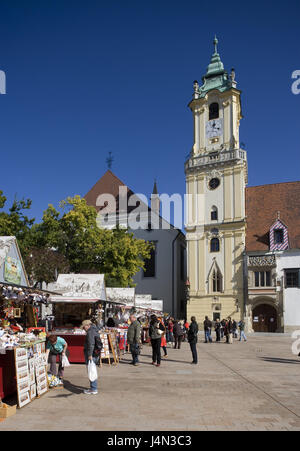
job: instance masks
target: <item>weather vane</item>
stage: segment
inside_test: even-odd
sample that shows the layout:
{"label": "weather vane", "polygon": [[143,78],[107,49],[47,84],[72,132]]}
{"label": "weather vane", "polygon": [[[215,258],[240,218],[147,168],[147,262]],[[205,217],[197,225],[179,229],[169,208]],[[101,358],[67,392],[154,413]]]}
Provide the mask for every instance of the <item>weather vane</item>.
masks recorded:
{"label": "weather vane", "polygon": [[107,159],[106,160],[107,166],[108,164],[108,169],[111,169],[113,161],[114,161],[114,158],[112,156],[112,152],[109,152],[109,155]]}

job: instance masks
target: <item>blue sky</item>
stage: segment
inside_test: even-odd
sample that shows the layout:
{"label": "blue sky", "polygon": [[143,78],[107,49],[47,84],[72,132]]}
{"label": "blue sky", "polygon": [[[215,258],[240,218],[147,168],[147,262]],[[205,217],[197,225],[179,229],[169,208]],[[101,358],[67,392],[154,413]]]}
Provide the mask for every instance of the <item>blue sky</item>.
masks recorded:
{"label": "blue sky", "polygon": [[0,5],[0,69],[5,71],[7,79],[7,95],[0,95],[1,188],[11,202],[15,195],[33,199],[31,215],[39,219],[49,202],[57,206],[59,201],[73,194],[84,195],[106,171],[108,151],[114,153],[113,172],[136,192],[150,194],[156,177],[160,193],[185,193],[184,161],[192,146],[193,132],[192,114],[187,106],[192,96],[194,79],[202,80],[213,51],[212,41],[216,32],[219,42],[218,49],[226,69],[235,68],[238,87],[242,92],[242,109],[244,118],[241,122],[240,139],[247,145],[250,186],[289,181],[300,180],[300,96],[291,94],[292,72],[299,68],[300,1],[276,2],[272,1],[226,2],[179,1],[173,0],[133,1],[115,0],[107,1],[85,0],[1,1]]}

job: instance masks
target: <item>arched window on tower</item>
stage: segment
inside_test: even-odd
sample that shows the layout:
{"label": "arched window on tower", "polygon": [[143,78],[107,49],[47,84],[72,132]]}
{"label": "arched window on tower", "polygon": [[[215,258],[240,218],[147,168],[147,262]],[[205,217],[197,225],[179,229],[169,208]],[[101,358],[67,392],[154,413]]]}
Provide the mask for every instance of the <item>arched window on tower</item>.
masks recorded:
{"label": "arched window on tower", "polygon": [[219,104],[215,102],[213,103],[211,103],[209,107],[209,120],[215,119],[219,118]]}
{"label": "arched window on tower", "polygon": [[211,220],[218,220],[218,210],[216,206],[213,206],[211,210]]}
{"label": "arched window on tower", "polygon": [[220,246],[219,239],[217,238],[212,238],[210,242],[210,252],[219,252],[220,248]]}

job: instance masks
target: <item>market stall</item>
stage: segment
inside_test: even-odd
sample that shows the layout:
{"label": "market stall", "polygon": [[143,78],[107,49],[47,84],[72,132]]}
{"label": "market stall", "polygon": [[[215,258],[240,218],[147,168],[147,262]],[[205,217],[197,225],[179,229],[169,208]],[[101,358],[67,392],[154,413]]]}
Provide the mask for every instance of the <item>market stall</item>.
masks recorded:
{"label": "market stall", "polygon": [[85,339],[85,333],[80,327],[83,320],[90,319],[100,327],[105,326],[105,313],[106,295],[104,275],[98,274],[60,274],[56,283],[47,286],[49,288],[59,294],[50,296],[50,301],[53,307],[52,312],[53,319],[51,332],[64,338],[68,345],[69,355],[69,361],[72,363],[84,363],[85,361],[83,348]]}
{"label": "market stall", "polygon": [[[50,293],[29,287],[29,283],[17,242],[15,237],[0,237],[0,398],[4,398],[17,392],[23,396],[18,396],[18,403],[19,407],[30,401],[33,397],[34,387],[37,391],[38,382],[36,378],[36,374],[32,371],[31,379],[29,379],[29,369],[28,362],[25,362],[25,353],[30,349],[41,343],[45,343],[46,332],[41,319],[41,305],[48,305]],[[23,374],[23,378],[19,379],[18,370],[20,366],[16,361],[16,354],[22,347],[24,355],[22,366],[23,370],[28,365],[28,377]]]}

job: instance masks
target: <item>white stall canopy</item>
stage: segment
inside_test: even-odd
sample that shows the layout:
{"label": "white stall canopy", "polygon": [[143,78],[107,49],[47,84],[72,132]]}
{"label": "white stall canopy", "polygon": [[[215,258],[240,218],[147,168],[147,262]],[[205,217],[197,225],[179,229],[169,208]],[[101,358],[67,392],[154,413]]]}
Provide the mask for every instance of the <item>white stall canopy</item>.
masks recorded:
{"label": "white stall canopy", "polygon": [[52,295],[50,298],[50,302],[83,303],[92,303],[100,301],[106,301],[106,291],[105,287],[104,274],[60,274],[56,282],[47,285],[47,290],[60,294],[61,296]]}
{"label": "white stall canopy", "polygon": [[127,288],[108,287],[106,290],[107,302],[123,304],[127,306],[134,306],[135,296],[135,288]]}

